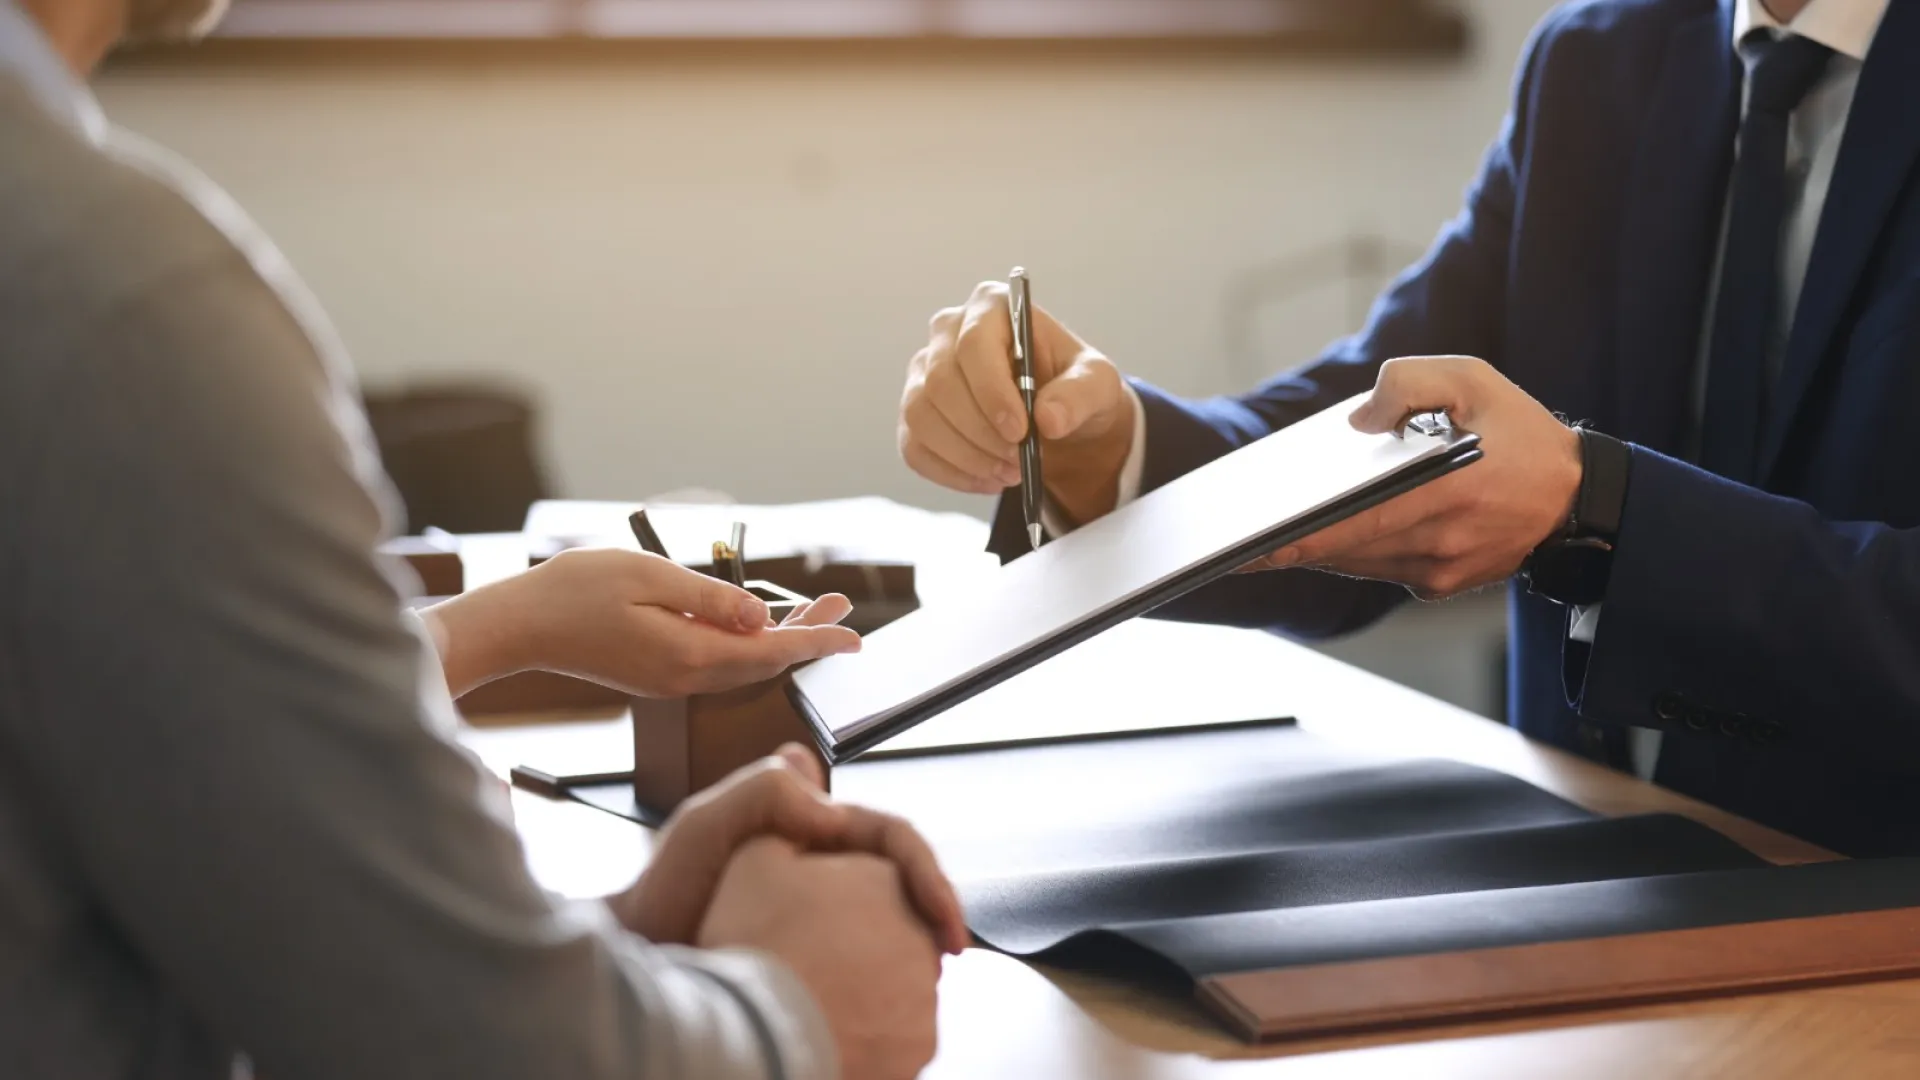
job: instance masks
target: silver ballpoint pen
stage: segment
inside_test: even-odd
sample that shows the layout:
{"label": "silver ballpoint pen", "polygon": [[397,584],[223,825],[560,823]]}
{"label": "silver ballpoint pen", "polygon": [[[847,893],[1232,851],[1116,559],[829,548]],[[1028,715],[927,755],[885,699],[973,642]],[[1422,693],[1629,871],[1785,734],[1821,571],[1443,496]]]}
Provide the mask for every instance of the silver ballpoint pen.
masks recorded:
{"label": "silver ballpoint pen", "polygon": [[1010,274],[1010,318],[1012,323],[1015,378],[1023,401],[1027,422],[1020,448],[1021,498],[1025,526],[1032,548],[1036,551],[1045,542],[1042,508],[1044,495],[1039,438],[1034,416],[1034,408],[1037,386],[1033,345],[1030,283],[1024,268],[1014,267]]}

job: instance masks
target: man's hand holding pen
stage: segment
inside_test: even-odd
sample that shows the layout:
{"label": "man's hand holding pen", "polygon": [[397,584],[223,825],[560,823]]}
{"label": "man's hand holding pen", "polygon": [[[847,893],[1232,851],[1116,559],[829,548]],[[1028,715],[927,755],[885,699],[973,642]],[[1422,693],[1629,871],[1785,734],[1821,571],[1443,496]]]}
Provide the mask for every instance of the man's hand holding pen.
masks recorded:
{"label": "man's hand holding pen", "polygon": [[[911,361],[901,408],[898,445],[907,464],[926,478],[953,490],[992,495],[1020,484],[1019,444],[1026,432],[1025,410],[1013,375],[1009,287],[1000,281],[980,284],[965,305],[940,311],[931,320],[928,344]],[[1133,441],[1131,394],[1112,362],[1036,306],[1032,310],[1036,382],[1035,423],[1042,440],[1047,493],[1056,508],[1075,523],[1099,517],[1114,507],[1117,481]]]}

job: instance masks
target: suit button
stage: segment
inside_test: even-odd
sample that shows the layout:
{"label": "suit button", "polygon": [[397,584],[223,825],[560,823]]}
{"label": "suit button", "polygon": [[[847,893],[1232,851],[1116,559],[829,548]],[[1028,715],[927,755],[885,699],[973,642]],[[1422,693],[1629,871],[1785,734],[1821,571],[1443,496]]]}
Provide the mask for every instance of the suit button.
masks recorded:
{"label": "suit button", "polygon": [[1758,745],[1766,745],[1778,741],[1786,735],[1786,727],[1777,721],[1763,719],[1749,725],[1746,733],[1749,740]]}
{"label": "suit button", "polygon": [[1747,726],[1747,718],[1740,714],[1722,714],[1719,721],[1719,730],[1723,736],[1736,739],[1742,735]]}
{"label": "suit button", "polygon": [[1653,710],[1656,717],[1663,721],[1674,723],[1682,721],[1689,712],[1686,702],[1677,693],[1663,692],[1653,698]]}

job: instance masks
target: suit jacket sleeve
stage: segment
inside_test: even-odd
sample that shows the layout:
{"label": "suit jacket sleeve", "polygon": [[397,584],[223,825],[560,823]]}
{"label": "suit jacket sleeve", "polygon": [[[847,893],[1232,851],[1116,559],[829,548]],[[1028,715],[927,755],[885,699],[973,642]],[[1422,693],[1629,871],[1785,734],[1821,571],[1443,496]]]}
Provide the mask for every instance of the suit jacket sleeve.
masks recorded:
{"label": "suit jacket sleeve", "polygon": [[[1500,368],[1504,304],[1518,178],[1524,170],[1540,71],[1552,50],[1553,21],[1538,30],[1524,53],[1511,109],[1466,197],[1464,210],[1444,227],[1424,259],[1404,273],[1376,303],[1362,332],[1337,342],[1313,362],[1242,394],[1199,400],[1183,399],[1136,380],[1148,422],[1143,493],[1231,451],[1372,387],[1380,364],[1398,355],[1475,354]],[[1375,620],[1408,596],[1402,586],[1342,578],[1315,571],[1287,571],[1229,577],[1177,600],[1155,613],[1161,617],[1269,628],[1309,638],[1348,632]],[[1022,551],[1018,497],[1003,500],[996,515],[993,550],[1007,559]]]}
{"label": "suit jacket sleeve", "polygon": [[1740,485],[1637,446],[1603,619],[1589,655],[1577,642],[1568,645],[1570,701],[1589,719],[1673,730],[1706,730],[1762,742],[1789,741],[1816,753],[1868,757],[1879,766],[1920,759],[1920,666],[1911,661],[1920,651],[1920,530],[1896,529],[1880,522],[1831,521],[1803,502]]}
{"label": "suit jacket sleeve", "polygon": [[208,1029],[239,1044],[267,1076],[736,1078],[833,1076],[833,1043],[803,987],[768,957],[658,948],[625,934],[597,901],[557,906],[533,884],[513,830],[485,798],[499,789],[423,718],[447,701],[422,701],[423,647],[399,616],[400,591],[372,556],[383,527],[375,495],[361,480],[373,463],[335,421],[353,403],[326,377],[302,330],[234,252],[180,268],[76,335],[41,413],[48,418],[17,541],[35,560],[2,626],[20,644],[18,729],[8,747],[9,775],[20,779],[101,920]]}

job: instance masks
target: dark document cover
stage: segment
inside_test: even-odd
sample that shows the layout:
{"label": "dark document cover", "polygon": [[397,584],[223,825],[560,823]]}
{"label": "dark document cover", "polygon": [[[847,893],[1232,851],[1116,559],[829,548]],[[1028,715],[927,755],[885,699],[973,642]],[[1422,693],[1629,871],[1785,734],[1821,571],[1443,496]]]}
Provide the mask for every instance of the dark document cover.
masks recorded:
{"label": "dark document cover", "polygon": [[[928,751],[879,751],[834,772],[835,795],[913,820],[959,888],[972,930],[985,945],[1047,963],[1082,968],[1195,997],[1245,1039],[1272,1039],[1920,974],[1920,858],[1773,866],[1702,824],[1669,814],[1603,819],[1514,777],[1457,762],[1364,753],[1270,721]],[[637,817],[630,783],[570,792],[578,800]]]}
{"label": "dark document cover", "polygon": [[1910,974],[1920,967],[1920,858],[1773,866],[1704,825],[1670,814],[1601,818],[1513,777],[1455,762],[1361,754],[1282,724],[1251,723],[930,754],[874,755],[834,774],[837,795],[906,816],[924,831],[960,890],[971,927],[983,943],[1014,954],[1197,995],[1230,1028],[1252,1040]]}
{"label": "dark document cover", "polygon": [[829,760],[837,764],[1089,637],[1231,572],[1245,562],[1478,459],[1477,437],[1460,431],[1441,436],[1361,434],[1348,423],[1357,397],[1245,446],[1005,566],[984,587],[966,596],[927,606],[868,636],[861,653],[824,659],[793,674],[793,696]]}

